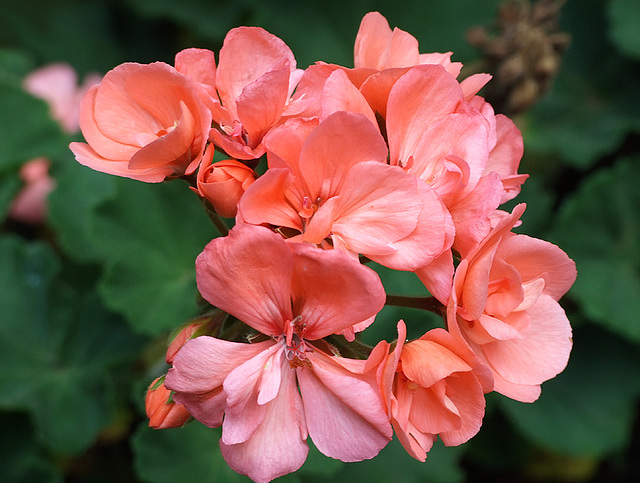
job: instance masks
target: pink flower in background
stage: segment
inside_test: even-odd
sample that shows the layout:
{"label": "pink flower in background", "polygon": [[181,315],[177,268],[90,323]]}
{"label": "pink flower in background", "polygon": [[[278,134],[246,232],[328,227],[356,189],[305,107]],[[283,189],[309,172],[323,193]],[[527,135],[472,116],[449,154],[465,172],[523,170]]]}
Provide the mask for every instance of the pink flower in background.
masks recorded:
{"label": "pink flower in background", "polygon": [[[91,86],[99,82],[102,77],[97,74],[90,74],[86,76],[83,83],[78,88],[78,77],[76,72],[70,65],[62,63],[55,63],[38,69],[29,74],[23,81],[23,88],[31,94],[46,101],[50,108],[51,117],[58,122],[65,132],[72,134],[79,130],[78,117],[78,109],[81,98]],[[49,160],[42,157],[26,162],[20,170],[20,177],[25,185],[14,199],[9,211],[9,216],[14,219],[26,223],[35,225],[43,223],[46,215],[46,199],[48,195],[55,187],[55,181],[49,175]]]}
{"label": "pink flower in background", "polygon": [[224,160],[212,163],[214,147],[210,145],[207,149],[199,169],[197,179],[197,192],[211,203],[218,214],[224,217],[231,218],[236,216],[238,203],[244,193],[255,180],[257,174],[246,165],[238,161],[231,159]]}
{"label": "pink flower in background", "polygon": [[484,393],[492,391],[493,381],[490,371],[471,350],[443,329],[432,329],[416,340],[404,344],[407,329],[401,320],[398,324],[399,335],[397,344],[379,375],[384,398],[396,435],[409,454],[420,461],[425,461],[426,455],[438,435],[447,446],[456,446],[467,441],[479,431],[483,419],[485,406]]}
{"label": "pink flower in background", "polygon": [[70,147],[79,162],[98,171],[148,182],[159,182],[169,177],[193,173],[201,161],[208,138],[211,122],[211,113],[201,99],[204,95],[200,84],[177,72],[172,66],[159,62],[151,64],[124,63],[106,74],[101,83],[90,88],[80,104],[80,126],[87,143],[71,143]]}
{"label": "pink flower in background", "polygon": [[359,113],[336,112],[318,125],[310,121],[288,123],[272,132],[266,140],[269,163],[269,170],[251,186],[240,201],[239,216],[242,221],[257,225],[267,223],[276,227],[284,227],[297,234],[295,240],[344,250],[352,254],[362,254],[377,262],[395,269],[410,270],[427,264],[449,247],[453,227],[442,203],[426,184],[398,168],[387,164],[387,147],[375,125]]}
{"label": "pink flower in background", "polygon": [[391,428],[383,407],[376,379],[376,369],[384,360],[384,347],[374,351],[368,360],[353,360],[324,353],[329,347],[321,339],[374,316],[384,306],[385,294],[377,274],[340,251],[325,251],[306,244],[288,244],[278,235],[264,228],[240,224],[226,237],[213,240],[198,258],[196,264],[198,287],[204,298],[266,336],[267,340],[251,344],[225,341],[210,337],[200,337],[187,342],[174,359],[174,365],[167,375],[166,386],[175,392],[174,399],[185,406],[195,418],[210,426],[222,425],[221,449],[225,459],[233,469],[259,482],[267,481],[298,469],[306,459],[308,448],[305,442],[308,434],[323,454],[345,461],[358,461],[375,456],[391,439]]}
{"label": "pink flower in background", "polygon": [[496,391],[519,401],[531,402],[539,397],[541,383],[555,376],[565,368],[572,345],[570,324],[558,301],[572,285],[576,277],[575,263],[559,248],[548,242],[510,232],[526,208],[521,204],[514,209],[512,214],[501,219],[488,237],[458,265],[454,278],[454,286],[447,313],[447,325],[453,335],[465,341],[493,372]]}

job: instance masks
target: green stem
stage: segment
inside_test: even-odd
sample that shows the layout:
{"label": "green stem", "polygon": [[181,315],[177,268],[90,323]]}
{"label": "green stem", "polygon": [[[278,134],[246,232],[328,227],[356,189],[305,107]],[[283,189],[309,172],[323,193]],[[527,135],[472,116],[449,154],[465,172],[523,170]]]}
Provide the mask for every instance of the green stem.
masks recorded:
{"label": "green stem", "polygon": [[229,232],[229,228],[228,227],[220,216],[218,215],[213,206],[207,199],[203,197],[199,197],[204,208],[206,213],[217,229],[222,236],[226,236]]}
{"label": "green stem", "polygon": [[387,297],[385,305],[404,307],[415,308],[429,311],[442,316],[446,316],[446,307],[434,297],[414,297],[395,295],[387,295]]}

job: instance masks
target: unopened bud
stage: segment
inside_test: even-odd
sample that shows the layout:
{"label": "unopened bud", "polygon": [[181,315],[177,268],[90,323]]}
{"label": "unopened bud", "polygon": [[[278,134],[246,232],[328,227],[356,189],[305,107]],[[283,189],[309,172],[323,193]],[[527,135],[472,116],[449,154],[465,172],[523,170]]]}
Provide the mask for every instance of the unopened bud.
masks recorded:
{"label": "unopened bud", "polygon": [[183,405],[175,403],[171,398],[171,391],[164,386],[164,376],[161,376],[152,382],[147,391],[145,399],[145,405],[146,413],[149,419],[149,427],[156,429],[163,429],[183,426],[190,418],[190,414]]}

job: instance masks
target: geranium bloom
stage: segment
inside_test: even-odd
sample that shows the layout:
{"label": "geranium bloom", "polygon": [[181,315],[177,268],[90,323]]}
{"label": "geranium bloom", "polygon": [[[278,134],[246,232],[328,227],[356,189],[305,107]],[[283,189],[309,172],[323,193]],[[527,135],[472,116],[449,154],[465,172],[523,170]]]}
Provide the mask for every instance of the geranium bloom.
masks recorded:
{"label": "geranium bloom", "polygon": [[216,68],[213,52],[202,49],[188,49],[176,55],[176,68],[204,85],[209,93],[215,126],[211,131],[211,140],[231,157],[248,160],[258,158],[265,152],[261,140],[271,128],[279,123],[289,104],[291,95],[304,71],[296,68],[296,61],[289,47],[279,38],[258,27],[238,27],[228,32],[220,53],[219,63]]}
{"label": "geranium bloom", "polygon": [[211,113],[201,99],[205,95],[200,93],[203,87],[166,64],[159,62],[151,64],[124,63],[107,73],[101,83],[91,88],[84,97],[80,106],[80,126],[87,143],[71,143],[70,147],[80,163],[99,171],[148,182],[159,182],[168,177],[192,173],[197,167],[203,155],[211,126]]}
{"label": "geranium bloom", "polygon": [[575,263],[559,248],[548,242],[509,232],[524,211],[524,205],[518,205],[510,216],[503,217],[485,240],[458,265],[454,278],[454,286],[447,312],[447,325],[452,334],[464,340],[493,372],[496,391],[519,401],[530,402],[538,398],[541,383],[557,375],[566,366],[572,345],[570,323],[557,301],[572,285],[576,277]]}
{"label": "geranium bloom", "polygon": [[450,246],[453,230],[450,218],[442,203],[427,185],[399,168],[387,164],[387,147],[375,125],[360,113],[336,112],[315,127],[315,121],[299,121],[287,123],[271,133],[266,140],[269,168],[246,192],[239,204],[239,218],[244,222],[258,225],[266,223],[298,233],[296,240],[345,250],[353,254],[362,254],[393,269],[412,270],[427,264]]}
{"label": "geranium bloom", "polygon": [[433,329],[418,339],[404,344],[407,329],[402,320],[398,324],[398,342],[382,371],[380,381],[388,412],[398,439],[411,456],[425,462],[426,455],[438,435],[447,446],[455,446],[467,441],[479,431],[483,419],[485,406],[484,393],[492,391],[493,383],[491,373],[471,350],[443,329]]}
{"label": "geranium bloom", "polygon": [[287,244],[281,236],[264,228],[239,224],[227,236],[211,241],[196,261],[198,289],[206,300],[264,334],[263,341],[249,344],[227,341],[205,336],[189,340],[177,354],[164,382],[174,392],[174,400],[184,405],[195,418],[212,427],[222,425],[221,451],[225,459],[234,470],[262,483],[298,469],[306,458],[308,450],[305,440],[309,434],[318,449],[326,455],[346,461],[358,461],[375,456],[391,438],[392,430],[384,410],[376,379],[376,369],[386,356],[383,350],[375,350],[368,360],[351,360],[324,352],[329,347],[321,339],[371,317],[382,308],[385,298],[384,290],[376,273],[339,251],[327,251],[305,244]]}

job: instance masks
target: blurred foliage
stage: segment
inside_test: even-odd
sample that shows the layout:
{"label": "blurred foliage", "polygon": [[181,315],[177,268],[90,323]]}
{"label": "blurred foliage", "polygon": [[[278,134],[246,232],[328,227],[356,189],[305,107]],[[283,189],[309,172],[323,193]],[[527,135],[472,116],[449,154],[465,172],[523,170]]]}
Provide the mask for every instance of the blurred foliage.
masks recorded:
{"label": "blurred foliage", "polygon": [[[219,50],[226,32],[237,25],[259,25],[280,37],[291,47],[301,68],[320,60],[351,66],[353,43],[361,17],[370,10],[380,10],[391,23],[417,36],[423,52],[450,51],[470,69],[480,58],[464,36],[472,26],[492,26],[500,1],[443,0],[398,2],[389,0],[312,2],[237,0],[57,0],[4,1],[0,13],[0,215],[3,221],[0,240],[0,420],[5,436],[0,444],[0,473],[6,482],[115,481],[248,481],[229,470],[218,453],[218,432],[194,423],[182,429],[155,431],[147,428],[142,402],[147,384],[166,369],[162,356],[169,331],[197,313],[193,259],[216,232],[183,182],[148,185],[97,173],[76,164],[66,145],[73,140],[49,118],[46,104],[21,91],[21,80],[34,68],[57,61],[69,62],[81,74],[104,72],[125,61],[168,61],[182,48],[196,46]],[[546,481],[639,481],[640,423],[640,189],[640,2],[636,0],[568,0],[561,10],[560,28],[572,38],[551,91],[530,110],[514,118],[525,136],[525,154],[520,171],[532,175],[515,201],[529,203],[519,231],[557,243],[577,262],[579,275],[576,284],[562,302],[575,328],[575,347],[567,371],[544,385],[540,401],[526,405],[489,394],[486,420],[478,436],[459,448],[435,447],[424,464],[411,459],[395,441],[376,459],[351,465],[326,459],[314,449],[300,472],[281,481]],[[39,228],[7,219],[8,206],[20,187],[18,169],[22,163],[37,156],[49,157],[57,187],[50,197],[48,222]],[[414,337],[441,321],[412,309],[386,308],[368,334],[373,340],[394,338],[396,320],[405,318]],[[391,293],[421,294],[420,282],[381,270],[384,285]]]}

